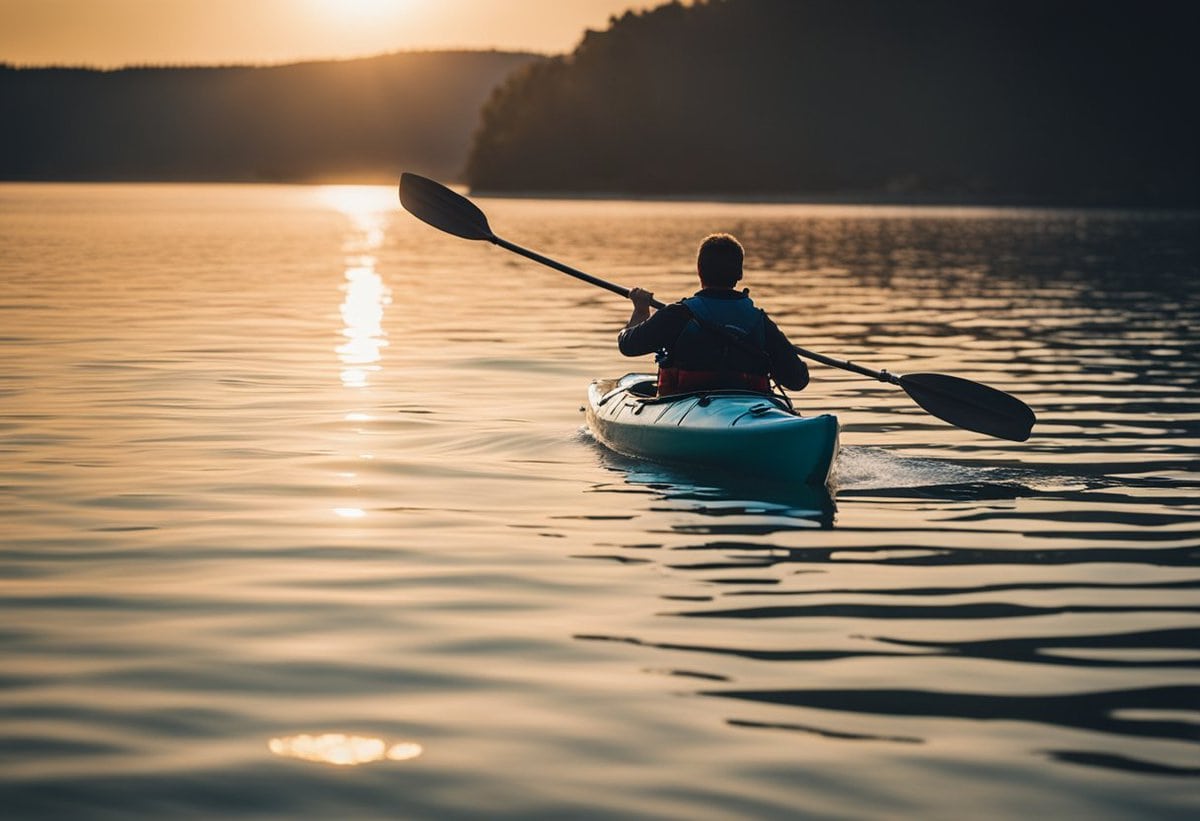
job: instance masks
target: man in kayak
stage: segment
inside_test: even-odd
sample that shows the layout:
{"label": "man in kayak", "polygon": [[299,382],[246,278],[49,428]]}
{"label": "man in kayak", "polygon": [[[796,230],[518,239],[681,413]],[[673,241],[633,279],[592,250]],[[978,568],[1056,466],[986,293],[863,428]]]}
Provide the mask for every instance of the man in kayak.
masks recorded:
{"label": "man in kayak", "polygon": [[698,250],[697,268],[702,288],[694,296],[666,306],[651,315],[652,293],[639,288],[631,289],[629,296],[634,305],[633,313],[618,338],[619,351],[626,356],[658,355],[658,395],[722,388],[741,388],[769,392],[771,378],[784,388],[801,391],[809,382],[808,369],[788,340],[763,310],[755,307],[746,290],[734,289],[743,276],[744,247],[731,234],[719,233],[705,237]]}

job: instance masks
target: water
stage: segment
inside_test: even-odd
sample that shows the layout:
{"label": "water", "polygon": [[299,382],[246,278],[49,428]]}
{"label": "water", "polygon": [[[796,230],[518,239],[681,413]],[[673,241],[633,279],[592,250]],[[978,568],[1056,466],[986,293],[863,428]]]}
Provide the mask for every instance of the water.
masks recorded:
{"label": "water", "polygon": [[751,249],[749,285],[797,344],[898,372],[950,372],[1020,394],[1040,415],[1032,440],[1019,445],[956,430],[924,414],[898,390],[821,366],[796,403],[808,411],[840,414],[844,442],[834,494],[689,474],[612,455],[588,438],[579,409],[588,380],[649,367],[614,351],[627,303],[487,245],[442,236],[398,210],[391,189],[205,186],[0,186],[0,649],[0,804],[6,817],[615,818],[1178,817],[1200,811],[1200,553],[1198,360],[1200,216],[1149,213],[509,200],[482,203],[499,234],[598,275],[672,299],[691,292],[694,244],[710,230],[733,230]]}

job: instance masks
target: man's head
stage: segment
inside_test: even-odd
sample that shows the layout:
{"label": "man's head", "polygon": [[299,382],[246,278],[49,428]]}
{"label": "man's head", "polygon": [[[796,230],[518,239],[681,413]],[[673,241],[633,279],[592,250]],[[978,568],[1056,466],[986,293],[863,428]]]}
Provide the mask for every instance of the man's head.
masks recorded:
{"label": "man's head", "polygon": [[700,245],[697,258],[697,268],[702,286],[714,288],[733,288],[742,277],[742,269],[744,257],[743,247],[732,235],[725,233],[716,233],[705,238]]}

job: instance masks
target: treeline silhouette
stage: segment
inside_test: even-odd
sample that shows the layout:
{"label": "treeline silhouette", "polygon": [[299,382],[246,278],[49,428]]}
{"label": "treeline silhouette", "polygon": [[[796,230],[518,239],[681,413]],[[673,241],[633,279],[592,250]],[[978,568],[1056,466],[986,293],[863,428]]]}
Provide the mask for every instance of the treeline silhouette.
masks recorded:
{"label": "treeline silhouette", "polygon": [[531,54],[494,52],[414,52],[364,59],[264,67],[134,68],[111,71],[58,68],[20,69],[0,65],[0,178],[12,180],[133,180],[246,181],[395,180],[402,168],[460,180],[479,110],[493,88],[516,68],[538,58]]}
{"label": "treeline silhouette", "polygon": [[1197,97],[1198,64],[1192,2],[1159,0],[703,0],[687,7],[676,2],[613,19],[605,32],[588,31],[574,53],[527,66],[496,91],[486,106],[468,163],[467,180],[474,189],[695,194],[726,193],[822,194],[1103,204],[1200,205]]}

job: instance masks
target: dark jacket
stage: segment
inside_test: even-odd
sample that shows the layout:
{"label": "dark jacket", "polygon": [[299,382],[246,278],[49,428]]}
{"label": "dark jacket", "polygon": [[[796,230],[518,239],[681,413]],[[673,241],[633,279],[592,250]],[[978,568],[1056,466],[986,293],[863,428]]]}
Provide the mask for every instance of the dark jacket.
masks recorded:
{"label": "dark jacket", "polygon": [[[664,365],[673,364],[672,356],[686,328],[693,339],[684,339],[690,361],[683,363],[690,369],[719,370],[724,364],[714,359],[727,346],[695,344],[696,330],[692,312],[681,302],[665,306],[639,325],[622,330],[618,337],[619,350],[626,356],[638,356],[654,353],[659,354]],[[757,346],[759,339],[767,356],[763,363],[778,383],[784,387],[793,390],[803,389],[809,382],[807,366],[799,357],[786,337],[765,313],[759,312],[762,317],[761,331],[752,327],[745,329],[747,337]],[[705,288],[695,295],[712,300],[746,300],[751,305],[747,292],[728,289]],[[709,331],[704,334],[712,340],[716,333]],[[696,357],[707,357],[709,361],[698,361]],[[743,310],[742,315],[750,316],[749,312]],[[754,371],[763,369],[755,366]]]}

